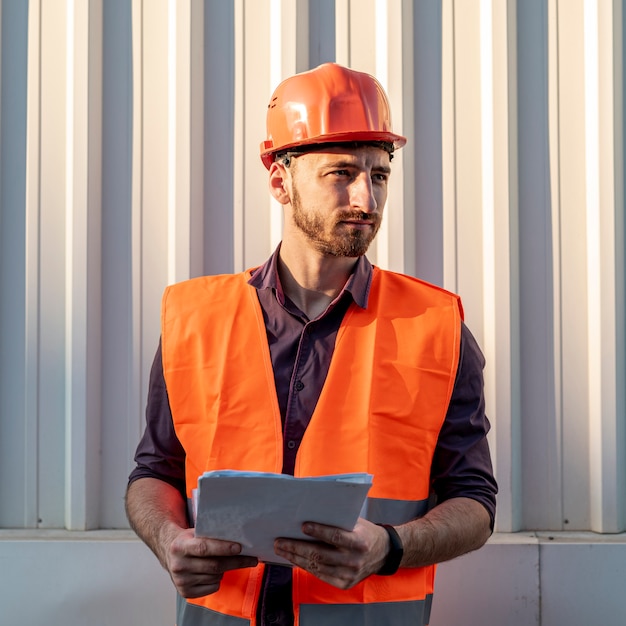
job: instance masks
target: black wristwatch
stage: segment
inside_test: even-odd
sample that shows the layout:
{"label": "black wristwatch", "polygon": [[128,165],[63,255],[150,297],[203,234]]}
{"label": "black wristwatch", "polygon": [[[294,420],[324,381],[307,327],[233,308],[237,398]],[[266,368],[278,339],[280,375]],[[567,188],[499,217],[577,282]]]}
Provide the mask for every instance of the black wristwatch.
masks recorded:
{"label": "black wristwatch", "polygon": [[389,536],[391,547],[383,565],[377,573],[379,575],[386,576],[395,574],[399,568],[403,555],[403,546],[401,538],[393,526],[386,524],[377,524],[386,530]]}

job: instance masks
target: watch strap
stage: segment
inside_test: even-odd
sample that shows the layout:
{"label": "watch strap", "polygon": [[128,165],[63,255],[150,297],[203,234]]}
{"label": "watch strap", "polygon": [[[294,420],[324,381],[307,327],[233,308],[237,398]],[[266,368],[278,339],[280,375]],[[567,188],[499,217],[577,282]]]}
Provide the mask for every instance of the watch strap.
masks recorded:
{"label": "watch strap", "polygon": [[377,524],[387,531],[390,541],[390,550],[386,557],[385,561],[377,574],[384,576],[395,574],[399,568],[404,552],[401,538],[393,526],[386,524]]}

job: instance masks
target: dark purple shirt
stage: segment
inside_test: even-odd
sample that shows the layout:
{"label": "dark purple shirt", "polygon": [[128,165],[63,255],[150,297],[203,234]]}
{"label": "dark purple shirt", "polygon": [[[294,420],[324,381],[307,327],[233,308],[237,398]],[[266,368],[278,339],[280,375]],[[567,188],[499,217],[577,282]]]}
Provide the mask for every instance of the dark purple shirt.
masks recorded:
{"label": "dark purple shirt", "polygon": [[[354,270],[341,293],[317,319],[311,321],[283,293],[277,270],[278,249],[264,265],[254,272],[249,284],[256,287],[265,322],[283,428],[284,453],[283,473],[293,474],[295,459],[302,437],[314,410],[328,371],[338,329],[345,313],[352,302],[366,309],[372,277],[372,266],[364,256],[356,261]],[[431,479],[434,493],[439,502],[459,496],[475,499],[485,506],[494,524],[496,487],[486,436],[490,425],[484,411],[483,376],[484,358],[473,336],[463,323],[462,328],[459,365],[451,401],[440,434],[431,469]],[[135,454],[136,467],[130,475],[129,482],[141,477],[159,478],[175,486],[185,495],[184,451],[175,434],[162,368],[160,345],[151,370],[146,416],[147,423],[145,432]],[[279,566],[267,566],[265,574],[262,597],[259,607],[259,623],[263,626],[286,626],[293,623],[291,604],[291,569]],[[399,480],[411,479],[404,476]]]}

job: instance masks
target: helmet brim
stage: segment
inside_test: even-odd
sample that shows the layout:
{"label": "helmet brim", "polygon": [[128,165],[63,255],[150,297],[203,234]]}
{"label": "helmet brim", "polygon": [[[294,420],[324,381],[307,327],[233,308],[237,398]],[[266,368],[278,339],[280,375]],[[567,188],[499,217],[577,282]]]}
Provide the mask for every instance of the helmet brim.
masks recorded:
{"label": "helmet brim", "polygon": [[[319,151],[321,146],[325,144],[334,144],[348,142],[367,143],[380,142],[392,144],[395,150],[405,146],[407,139],[403,136],[386,131],[363,131],[361,132],[336,133],[314,138],[308,138],[304,140],[290,143],[280,146],[280,148],[273,148],[270,144],[271,142],[266,141],[261,144],[261,159],[266,168],[269,169],[274,161],[277,154],[295,149],[304,148],[311,145],[311,151]],[[306,152],[306,150],[298,150],[301,152]]]}

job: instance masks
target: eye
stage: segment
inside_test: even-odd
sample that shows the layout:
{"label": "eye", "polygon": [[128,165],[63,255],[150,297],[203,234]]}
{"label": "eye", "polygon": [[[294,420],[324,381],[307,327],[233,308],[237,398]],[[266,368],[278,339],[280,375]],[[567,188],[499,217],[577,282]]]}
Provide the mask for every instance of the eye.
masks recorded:
{"label": "eye", "polygon": [[376,183],[382,184],[386,184],[388,180],[388,174],[382,173],[373,173],[372,176],[372,180]]}
{"label": "eye", "polygon": [[348,177],[350,176],[350,172],[346,169],[340,169],[332,172],[335,176],[342,177]]}

